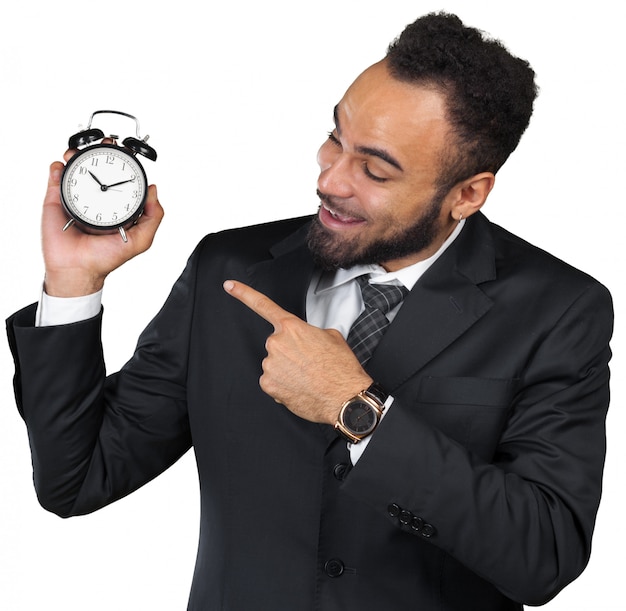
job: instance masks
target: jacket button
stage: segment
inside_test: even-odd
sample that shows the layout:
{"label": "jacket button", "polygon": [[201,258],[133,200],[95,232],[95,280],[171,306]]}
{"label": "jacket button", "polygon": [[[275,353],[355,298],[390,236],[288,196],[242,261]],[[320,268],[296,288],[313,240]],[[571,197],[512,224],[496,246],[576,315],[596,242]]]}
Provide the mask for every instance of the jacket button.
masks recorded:
{"label": "jacket button", "polygon": [[436,530],[434,526],[428,523],[424,523],[423,527],[421,531],[421,535],[426,538],[430,538],[436,534]]}
{"label": "jacket button", "polygon": [[422,531],[424,526],[424,522],[422,518],[418,517],[414,517],[410,525],[412,530],[416,531],[418,533]]}
{"label": "jacket button", "polygon": [[343,481],[348,474],[350,470],[350,466],[345,463],[340,463],[335,465],[333,469],[333,474],[335,478],[339,481]]}
{"label": "jacket button", "polygon": [[400,506],[394,503],[388,506],[388,512],[391,517],[398,517],[401,511],[401,510]]}
{"label": "jacket button", "polygon": [[338,577],[342,575],[344,571],[344,565],[342,561],[338,559],[329,559],[325,564],[324,569],[326,573],[329,577],[334,578]]}
{"label": "jacket button", "polygon": [[401,524],[405,525],[409,525],[412,521],[414,517],[412,513],[406,510],[402,510],[399,515],[399,520]]}

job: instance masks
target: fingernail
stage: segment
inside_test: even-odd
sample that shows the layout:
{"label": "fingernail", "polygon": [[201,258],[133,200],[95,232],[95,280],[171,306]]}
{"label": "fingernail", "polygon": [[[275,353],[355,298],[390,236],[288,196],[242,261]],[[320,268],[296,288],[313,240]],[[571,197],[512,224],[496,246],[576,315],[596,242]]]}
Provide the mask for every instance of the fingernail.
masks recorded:
{"label": "fingernail", "polygon": [[233,290],[234,286],[234,282],[230,280],[228,280],[223,283],[223,287],[225,291],[230,292]]}

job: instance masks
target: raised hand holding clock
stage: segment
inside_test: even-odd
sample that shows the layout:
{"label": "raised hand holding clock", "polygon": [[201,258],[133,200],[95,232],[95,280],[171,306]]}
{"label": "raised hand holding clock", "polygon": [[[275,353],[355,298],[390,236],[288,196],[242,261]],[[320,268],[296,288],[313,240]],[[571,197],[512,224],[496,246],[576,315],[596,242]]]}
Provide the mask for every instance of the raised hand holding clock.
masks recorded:
{"label": "raised hand holding clock", "polygon": [[[69,159],[61,179],[61,200],[69,219],[64,230],[74,224],[87,233],[99,233],[117,230],[126,243],[126,229],[133,225],[142,214],[147,194],[147,179],[144,169],[136,157],[138,154],[155,161],[157,157],[156,151],[146,143],[148,137],[140,138],[138,121],[134,116],[117,111],[97,111],[91,116],[87,129],[69,137],[70,150],[81,148]],[[91,128],[93,117],[98,114],[109,114],[120,115],[132,119],[136,126],[136,136],[124,139],[121,147],[116,143],[117,136],[112,135],[105,143],[103,130]],[[117,186],[126,186],[122,189],[110,189]],[[89,176],[100,188],[95,187]]]}
{"label": "raised hand holding clock", "polygon": [[[147,187],[147,180],[141,187],[144,193],[139,197],[133,193],[139,177],[145,181],[143,169],[129,174],[128,166],[136,170],[136,165],[122,165],[135,158],[129,146],[145,152],[153,149],[137,138],[124,139],[124,147],[116,146],[114,138],[104,138],[102,131],[89,129],[70,138],[70,148],[64,156],[67,166],[58,161],[51,165],[42,218],[42,237],[44,260],[46,269],[45,290],[49,295],[63,297],[86,295],[100,290],[107,275],[125,262],[149,248],[163,216],[163,210],[158,200],[156,186]],[[85,193],[111,197],[112,206],[99,210],[87,209],[88,218],[81,218],[84,211],[78,208],[69,210],[61,195],[62,187],[68,187],[67,197],[72,198],[77,185],[79,201]],[[117,172],[103,173],[102,169],[115,164]],[[100,170],[91,169],[92,159],[97,159]],[[92,150],[103,154],[92,157],[83,154]],[[122,212],[112,208],[122,200]],[[114,154],[113,163],[106,164],[109,154]],[[100,137],[102,142],[93,144]],[[129,203],[128,211],[123,209]],[[80,168],[85,168],[81,175]]]}

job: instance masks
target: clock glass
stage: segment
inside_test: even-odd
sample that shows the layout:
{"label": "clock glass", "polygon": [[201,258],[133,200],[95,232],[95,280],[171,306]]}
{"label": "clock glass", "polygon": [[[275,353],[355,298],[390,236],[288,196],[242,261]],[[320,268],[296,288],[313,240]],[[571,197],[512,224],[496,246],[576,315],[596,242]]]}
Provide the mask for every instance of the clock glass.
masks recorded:
{"label": "clock glass", "polygon": [[374,429],[377,423],[377,417],[373,408],[367,402],[355,402],[345,407],[344,423],[350,431],[357,435],[366,435]]}

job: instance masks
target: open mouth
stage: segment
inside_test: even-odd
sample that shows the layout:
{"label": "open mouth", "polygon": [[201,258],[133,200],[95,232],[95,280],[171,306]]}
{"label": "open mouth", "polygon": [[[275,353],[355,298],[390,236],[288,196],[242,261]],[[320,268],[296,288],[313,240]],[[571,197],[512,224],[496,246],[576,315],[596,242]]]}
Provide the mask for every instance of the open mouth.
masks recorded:
{"label": "open mouth", "polygon": [[325,224],[338,225],[352,225],[364,222],[364,219],[335,209],[323,201],[320,210],[320,218]]}

